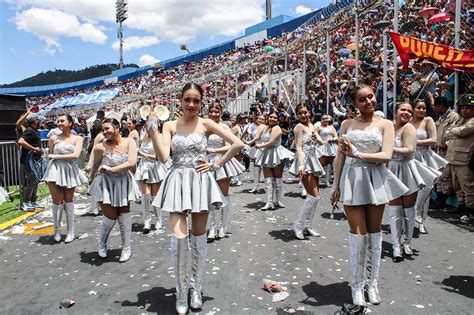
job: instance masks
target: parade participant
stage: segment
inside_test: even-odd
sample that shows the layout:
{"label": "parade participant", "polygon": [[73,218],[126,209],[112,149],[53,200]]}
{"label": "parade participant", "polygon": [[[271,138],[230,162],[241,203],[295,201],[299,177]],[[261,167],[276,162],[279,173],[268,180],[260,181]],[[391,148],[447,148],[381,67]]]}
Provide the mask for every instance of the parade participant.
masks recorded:
{"label": "parade participant", "polygon": [[[446,132],[458,122],[461,116],[455,111],[449,107],[446,97],[436,97],[434,100],[434,105],[433,107],[434,111],[439,117],[436,122],[437,136],[436,153],[445,159],[447,147],[447,143]],[[436,185],[437,197],[432,207],[434,209],[442,209],[446,207],[446,201],[451,191],[452,182],[451,169],[448,167],[444,167],[442,176]]]}
{"label": "parade participant", "polygon": [[139,133],[136,129],[136,120],[128,119],[127,122],[128,134],[128,138],[132,138],[135,142],[136,143],[136,147],[139,148],[140,146],[140,137]]}
{"label": "parade participant", "polygon": [[[245,128],[247,125],[247,116],[244,114],[239,114],[236,118],[236,124],[232,126],[231,131],[234,135],[240,139],[242,139],[243,132]],[[242,173],[239,174],[239,175],[232,178],[230,184],[232,186],[241,186],[243,183]],[[236,161],[242,162],[243,158],[243,157],[242,153],[238,152],[240,153],[235,156]],[[234,122],[232,119],[232,123]]]}
{"label": "parade participant", "polygon": [[135,142],[132,138],[123,138],[120,134],[120,124],[115,118],[109,118],[102,121],[102,128],[104,141],[94,146],[93,151],[93,163],[90,176],[91,180],[89,192],[96,201],[100,203],[103,215],[98,242],[98,253],[101,258],[107,258],[107,240],[117,218],[119,222],[122,241],[122,250],[119,262],[125,262],[129,260],[131,256],[131,233],[132,223],[130,211],[130,201],[134,201],[140,198],[140,193],[139,188],[134,179],[130,171],[136,168],[137,154],[137,150]]}
{"label": "parade participant", "polygon": [[326,174],[325,180],[321,184],[328,187],[330,186],[332,171],[332,165],[337,149],[337,141],[338,137],[335,128],[329,124],[331,119],[329,115],[322,115],[321,119],[321,123],[316,129],[322,139],[323,143],[320,147],[321,155],[319,159],[322,166],[324,167]]}
{"label": "parade participant", "polygon": [[251,128],[252,125],[245,129],[242,138],[248,134],[251,136],[251,140],[244,142],[247,146],[244,152],[253,163],[253,171],[254,175],[253,178],[254,184],[253,188],[248,192],[255,193],[259,191],[260,177],[262,169],[261,167],[255,164],[255,154],[257,150],[254,145],[262,141],[257,142],[255,138],[259,126],[266,123],[265,116],[262,114],[258,116],[255,122],[255,128]]}
{"label": "parade participant", "polygon": [[408,123],[412,117],[412,106],[407,103],[398,103],[395,108],[395,141],[392,158],[388,165],[389,170],[409,188],[407,192],[401,196],[390,201],[389,206],[390,229],[392,241],[393,253],[392,261],[397,262],[403,260],[402,247],[402,232],[404,232],[403,251],[408,257],[414,254],[411,245],[415,221],[415,204],[418,191],[427,186],[432,186],[441,173],[434,169],[428,167],[414,158],[416,142],[416,130],[413,125]]}
{"label": "parade participant", "polygon": [[150,207],[153,208],[156,218],[155,230],[159,231],[162,227],[162,212],[160,208],[152,205],[152,202],[158,191],[162,181],[166,175],[168,168],[167,163],[163,164],[156,157],[152,142],[148,134],[145,134],[142,140],[138,153],[139,161],[137,169],[135,173],[135,180],[140,181],[141,191],[141,201],[142,215],[144,224],[143,229],[143,234],[147,234],[150,232],[152,219],[150,211]]}
{"label": "parade participant", "polygon": [[77,160],[82,151],[83,137],[71,134],[71,129],[73,125],[73,118],[69,115],[63,115],[58,118],[58,127],[61,131],[61,134],[52,136],[49,140],[49,147],[50,153],[46,155],[49,160],[43,179],[47,184],[52,197],[52,211],[54,227],[54,240],[57,242],[61,241],[61,235],[60,230],[62,213],[65,209],[67,224],[67,235],[65,239],[65,243],[71,242],[75,239],[74,222],[74,194],[75,188],[87,182],[87,178],[78,167]]}
{"label": "parade participant", "polygon": [[[216,180],[226,200],[227,205],[222,205],[219,210],[220,218],[217,236],[223,239],[226,235],[229,220],[231,215],[230,208],[230,202],[229,187],[231,178],[240,175],[245,170],[241,163],[234,158],[232,158],[219,169],[212,172],[212,174]],[[228,143],[225,143],[223,139],[216,134],[213,134],[208,137],[208,143],[206,160],[211,164],[214,164],[229,148]],[[209,118],[230,132],[230,128],[225,124],[220,122],[220,118],[222,113],[222,107],[217,103],[210,106],[208,110]],[[209,213],[208,224],[208,239],[211,240],[216,237],[216,211],[212,211]]]}
{"label": "parade participant", "polygon": [[[436,170],[441,171],[447,165],[447,161],[432,150],[430,146],[435,146],[437,142],[437,132],[435,123],[433,119],[426,115],[426,104],[424,100],[418,98],[414,105],[414,114],[412,120],[410,121],[416,129],[416,137],[417,141],[416,145],[415,158],[424,164]],[[419,232],[426,235],[427,231],[425,225],[429,207],[430,195],[434,185],[426,185],[423,189],[418,192],[415,207],[416,216],[415,220],[419,225]]]}
{"label": "parade participant", "polygon": [[301,104],[296,107],[295,111],[297,114],[299,122],[294,129],[296,156],[290,168],[289,172],[295,176],[299,176],[306,192],[307,196],[301,209],[294,223],[293,228],[296,238],[300,239],[304,239],[304,233],[317,237],[321,235],[313,228],[313,219],[320,199],[319,194],[319,176],[324,175],[324,170],[319,161],[320,153],[316,143],[323,143],[323,141],[316,131],[310,120],[310,113],[306,105]]}
{"label": "parade participant", "polygon": [[254,141],[261,141],[255,145],[255,149],[260,149],[255,154],[255,164],[263,168],[263,172],[265,179],[265,187],[267,198],[266,204],[259,210],[268,210],[277,207],[282,208],[286,206],[281,202],[281,198],[283,191],[283,171],[285,162],[294,158],[294,154],[281,145],[281,137],[282,131],[278,124],[278,113],[274,111],[268,115],[267,124],[259,126]]}
{"label": "parade participant", "polygon": [[[192,219],[191,237],[192,269],[190,281],[191,293],[190,308],[199,310],[202,306],[202,289],[205,271],[205,261],[207,253],[207,243],[206,228],[208,216],[208,212],[225,204],[225,199],[218,185],[211,172],[219,169],[243,148],[242,142],[230,132],[209,119],[203,119],[198,116],[201,109],[203,93],[202,89],[199,85],[192,83],[187,83],[182,90],[180,98],[183,115],[176,120],[164,123],[162,134],[158,134],[157,118],[153,115],[148,122],[149,132],[157,155],[161,162],[167,161],[173,149],[172,166],[162,184],[153,204],[170,213],[170,222],[173,233],[171,241],[172,258],[176,277],[176,312],[184,315],[188,310],[187,266],[188,262],[188,214],[191,213]],[[215,133],[231,146],[214,164],[206,162],[207,137]]]}
{"label": "parade participant", "polygon": [[[375,116],[376,99],[372,87],[365,85],[359,85],[354,88],[350,97],[360,114],[353,119],[344,121],[341,127],[341,136],[338,141],[340,146],[335,160],[334,175],[334,183],[331,199],[333,206],[342,201],[351,231],[348,236],[349,246],[349,255],[352,278],[351,285],[353,304],[358,305],[366,305],[364,294],[366,258],[370,263],[370,276],[367,282],[368,286],[368,294],[370,303],[378,305],[381,301],[377,286],[382,246],[381,222],[383,217],[384,204],[404,194],[408,189],[383,165],[391,159],[394,142],[394,130],[392,122]],[[370,250],[366,250],[369,244]]]}
{"label": "parade participant", "polygon": [[446,158],[449,162],[449,166],[452,176],[452,186],[459,201],[459,212],[461,222],[466,223],[470,222],[470,218],[474,213],[474,173],[472,165],[474,146],[474,94],[465,94],[460,97],[457,104],[460,108],[462,119],[460,123],[446,132],[446,137],[448,140],[448,146]]}

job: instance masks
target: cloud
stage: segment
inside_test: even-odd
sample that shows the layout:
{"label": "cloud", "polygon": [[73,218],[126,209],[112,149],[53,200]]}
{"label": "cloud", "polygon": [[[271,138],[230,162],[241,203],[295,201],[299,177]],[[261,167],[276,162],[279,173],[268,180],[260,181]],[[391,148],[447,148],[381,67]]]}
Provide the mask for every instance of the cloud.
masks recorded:
{"label": "cloud", "polygon": [[139,59],[139,65],[140,67],[153,64],[159,62],[159,60],[152,56],[148,54],[144,54],[146,55],[142,55]]}
{"label": "cloud", "polygon": [[304,15],[309,13],[312,12],[312,9],[304,6],[303,5],[299,5],[293,10],[299,15]]}
{"label": "cloud", "polygon": [[[141,37],[137,36],[129,36],[131,37],[124,38],[124,47],[123,45],[124,50],[128,50],[137,49],[154,45],[159,43],[160,42],[158,38],[154,36],[145,36]],[[112,44],[112,48],[115,49],[119,49],[120,44],[118,40]]]}
{"label": "cloud", "polygon": [[77,37],[84,41],[100,44],[105,43],[107,36],[102,32],[101,27],[88,23],[81,24],[76,16],[68,14],[58,10],[52,10],[37,8],[32,8],[27,10],[17,13],[13,20],[16,25],[17,29],[34,34],[46,42],[44,51],[50,54],[54,54],[62,51],[59,39],[61,37]]}
{"label": "cloud", "polygon": [[[212,35],[224,35],[229,36],[238,35],[247,27],[262,21],[265,15],[263,7],[265,0],[245,0],[233,1],[211,0],[205,1],[175,0],[173,1],[129,1],[128,8],[129,18],[124,22],[125,26],[132,29],[145,31],[155,35],[157,38],[177,43],[193,39],[198,35],[204,33]],[[94,24],[105,22],[115,22],[115,0],[82,0],[78,1],[68,0],[9,0],[12,6],[22,9],[33,7],[62,12],[66,14],[79,17],[83,20]]]}

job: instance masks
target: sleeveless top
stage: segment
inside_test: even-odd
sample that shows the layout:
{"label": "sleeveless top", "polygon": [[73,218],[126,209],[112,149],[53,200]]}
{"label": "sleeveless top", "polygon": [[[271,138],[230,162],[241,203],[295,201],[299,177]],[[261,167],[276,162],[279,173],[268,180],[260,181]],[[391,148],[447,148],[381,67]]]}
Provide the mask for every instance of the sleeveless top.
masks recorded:
{"label": "sleeveless top", "polygon": [[376,127],[367,130],[356,130],[349,128],[349,129],[346,135],[352,145],[356,147],[359,152],[366,153],[376,153],[381,151],[383,138],[382,134],[378,128]]}
{"label": "sleeveless top", "polygon": [[[427,130],[422,128],[418,128],[417,130],[416,128],[416,139],[419,140],[424,140],[428,138],[428,134]],[[421,145],[417,145],[417,147],[416,149],[420,151],[428,151],[430,147],[431,146]]]}
{"label": "sleeveless top", "polygon": [[171,148],[173,152],[172,161],[172,167],[177,168],[195,168],[197,160],[205,160],[207,144],[207,139],[206,135],[199,133],[192,133],[187,135],[176,132],[172,139],[171,144]]}
{"label": "sleeveless top", "polygon": [[[123,152],[119,153],[120,152],[114,152],[106,151],[103,156],[102,163],[102,164],[110,167],[114,167],[118,165],[120,165],[124,163],[128,160],[128,154],[127,152]],[[128,170],[126,171],[115,174],[107,174],[108,176],[121,175],[128,173]]]}
{"label": "sleeveless top", "polygon": [[54,145],[53,153],[56,154],[62,155],[69,154],[73,153],[75,148],[76,143],[67,143],[63,140],[58,140]]}
{"label": "sleeveless top", "polygon": [[[269,129],[264,132],[261,137],[261,142],[264,143],[270,141],[271,137],[271,129]],[[276,141],[273,146],[273,148],[279,147],[281,144],[281,135],[279,135]]]}
{"label": "sleeveless top", "polygon": [[329,127],[321,127],[320,132],[319,130],[319,135],[320,135],[323,141],[328,141],[328,140],[333,138],[333,131],[331,127],[332,126],[327,126]]}

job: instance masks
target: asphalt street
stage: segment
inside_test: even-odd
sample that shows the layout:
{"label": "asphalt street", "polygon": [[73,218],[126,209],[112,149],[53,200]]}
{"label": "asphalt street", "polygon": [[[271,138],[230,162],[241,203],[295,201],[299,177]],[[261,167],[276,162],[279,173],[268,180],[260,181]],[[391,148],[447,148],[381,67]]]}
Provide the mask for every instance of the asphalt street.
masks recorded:
{"label": "asphalt street", "polygon": [[[332,314],[344,304],[351,302],[347,239],[348,227],[342,212],[336,212],[334,219],[330,219],[329,189],[322,189],[322,198],[315,219],[321,237],[296,240],[292,231],[292,224],[303,201],[298,185],[286,175],[284,202],[286,208],[264,212],[256,210],[263,205],[264,193],[249,194],[250,180],[242,186],[232,188],[232,218],[228,237],[209,243],[204,290],[204,307],[198,314]],[[69,244],[55,243],[50,235],[4,235],[0,241],[1,314],[141,314],[145,313],[174,314],[174,275],[170,257],[170,231],[166,220],[163,233],[143,235],[139,205],[133,205],[132,259],[122,264],[118,262],[121,242],[117,223],[109,239],[109,257],[103,261],[97,255],[97,238],[101,217],[88,213],[88,197],[78,194],[77,202],[81,215],[76,215],[76,235],[82,237]],[[428,235],[416,235],[413,244],[416,255],[399,263],[393,264],[387,214],[383,223],[383,256],[378,289],[383,300],[379,306],[369,306],[369,312],[376,314],[472,314],[474,307],[474,266],[473,225],[459,224],[447,211],[431,211],[427,223]],[[278,281],[288,288],[289,297],[279,302],[272,302],[272,294],[262,290],[262,279]],[[73,299],[75,303],[70,309],[59,309],[61,298]],[[35,219],[50,220],[46,211]]]}

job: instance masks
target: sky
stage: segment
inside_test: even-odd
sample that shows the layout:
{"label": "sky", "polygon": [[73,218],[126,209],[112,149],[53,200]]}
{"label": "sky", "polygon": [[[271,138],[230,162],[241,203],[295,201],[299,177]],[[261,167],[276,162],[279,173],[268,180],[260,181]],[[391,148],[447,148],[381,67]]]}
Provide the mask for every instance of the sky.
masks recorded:
{"label": "sky", "polygon": [[[0,0],[0,84],[13,83],[39,73],[57,69],[78,70],[93,65],[119,62],[117,27],[115,20],[115,0]],[[128,0],[128,18],[124,23],[124,63],[133,63],[143,66],[185,54],[180,48],[180,43],[186,43],[191,52],[231,40],[244,34],[245,28],[261,22],[265,19],[265,0]],[[272,0],[272,17],[282,14],[297,17],[328,5],[332,0]]]}

